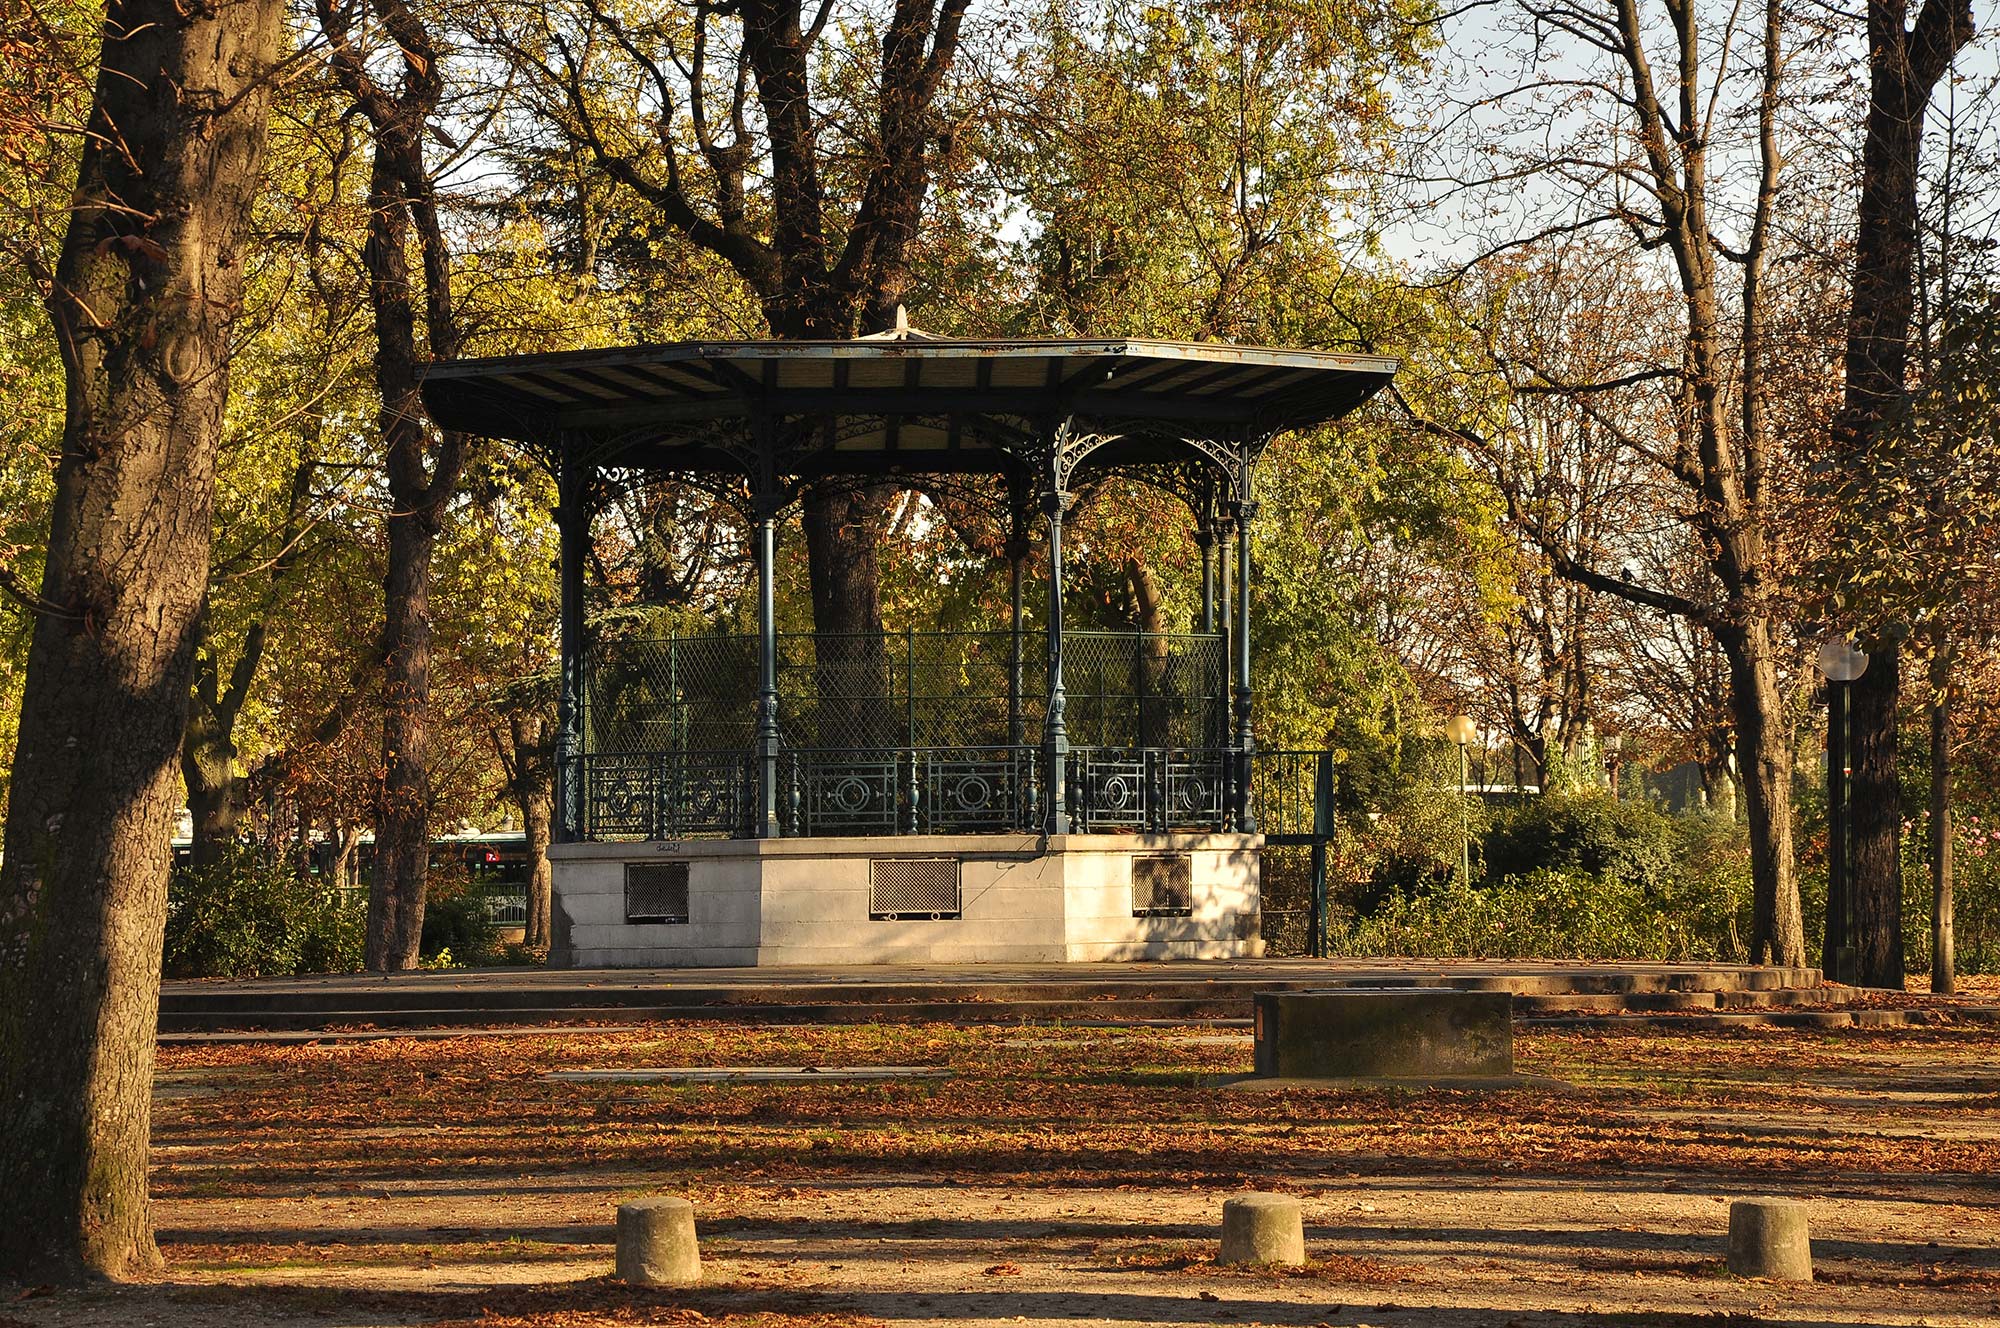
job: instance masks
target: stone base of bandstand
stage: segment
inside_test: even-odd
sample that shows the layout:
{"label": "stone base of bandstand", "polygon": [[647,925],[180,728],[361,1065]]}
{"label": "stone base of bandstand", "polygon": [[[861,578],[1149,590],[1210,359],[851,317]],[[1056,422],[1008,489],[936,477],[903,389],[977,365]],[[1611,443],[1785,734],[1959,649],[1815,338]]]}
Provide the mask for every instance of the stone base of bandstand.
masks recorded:
{"label": "stone base of bandstand", "polygon": [[[708,967],[917,963],[1019,963],[1260,957],[1260,835],[1196,833],[1043,836],[1012,834],[562,844],[550,849],[555,891],[554,964],[578,967]],[[956,915],[884,915],[873,882],[882,864],[926,859],[956,862],[959,891]],[[627,867],[685,863],[686,921],[628,921]],[[1185,855],[1190,885],[1185,914],[1135,908],[1134,860],[1159,855]]]}

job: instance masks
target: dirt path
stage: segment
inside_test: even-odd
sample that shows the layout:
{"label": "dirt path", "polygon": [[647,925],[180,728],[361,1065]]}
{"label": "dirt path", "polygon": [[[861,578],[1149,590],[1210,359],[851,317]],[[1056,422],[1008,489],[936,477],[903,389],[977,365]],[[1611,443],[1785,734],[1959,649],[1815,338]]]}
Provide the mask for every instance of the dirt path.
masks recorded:
{"label": "dirt path", "polygon": [[[1262,1324],[1448,1328],[1761,1322],[1886,1325],[2000,1323],[2000,1211],[1995,1211],[2000,1038],[1976,1029],[1651,1037],[1524,1038],[1523,1066],[1576,1084],[1572,1093],[1245,1095],[1218,1086],[1248,1055],[1248,1042],[1180,1031],[899,1030],[770,1030],[666,1026],[633,1033],[478,1045],[176,1052],[163,1065],[155,1188],[167,1276],[154,1284],[0,1302],[0,1326],[479,1324],[500,1328],[639,1323],[794,1328],[842,1324]],[[631,1291],[608,1281],[611,1209],[623,1198],[662,1189],[695,1199],[704,1232],[705,1283],[693,1291]],[[1802,1287],[1741,1281],[1721,1270],[1728,1197],[1777,1193],[1811,1204],[1819,1279]],[[1210,1262],[1222,1198],[1247,1185],[1301,1195],[1313,1267],[1294,1274],[1225,1272]],[[946,1067],[948,1079],[826,1085],[549,1083],[551,1071],[648,1066],[900,1063]]]}

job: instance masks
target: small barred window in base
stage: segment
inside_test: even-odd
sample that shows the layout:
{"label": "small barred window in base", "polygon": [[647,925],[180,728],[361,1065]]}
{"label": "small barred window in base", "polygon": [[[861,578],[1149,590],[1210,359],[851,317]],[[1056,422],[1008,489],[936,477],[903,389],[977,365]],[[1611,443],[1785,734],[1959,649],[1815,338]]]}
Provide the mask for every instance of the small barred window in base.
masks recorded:
{"label": "small barred window in base", "polygon": [[870,917],[877,920],[958,918],[961,913],[961,862],[950,858],[878,858],[870,861]]}
{"label": "small barred window in base", "polygon": [[689,919],[689,865],[685,862],[629,864],[625,867],[625,919],[627,923],[687,923]]}
{"label": "small barred window in base", "polygon": [[1192,914],[1191,858],[1183,854],[1136,855],[1131,861],[1132,907],[1135,917],[1188,916]]}

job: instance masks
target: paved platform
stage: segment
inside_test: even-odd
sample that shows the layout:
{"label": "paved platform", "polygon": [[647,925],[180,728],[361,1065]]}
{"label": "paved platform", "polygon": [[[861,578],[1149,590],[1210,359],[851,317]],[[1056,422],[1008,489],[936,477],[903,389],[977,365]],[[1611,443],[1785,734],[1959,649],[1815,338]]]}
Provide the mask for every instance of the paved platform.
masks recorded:
{"label": "paved platform", "polygon": [[1436,986],[1512,993],[1517,1017],[1671,1012],[1788,1011],[1846,1005],[1853,990],[1823,984],[1818,969],[1733,965],[1471,961],[1262,959],[1255,960],[1039,965],[877,965],[854,967],[705,969],[494,969],[248,980],[175,981],[163,984],[161,1034],[294,1033],[340,1029],[434,1029],[724,1018],[758,1022],[1214,1022],[1247,1019],[1255,991],[1319,987]]}

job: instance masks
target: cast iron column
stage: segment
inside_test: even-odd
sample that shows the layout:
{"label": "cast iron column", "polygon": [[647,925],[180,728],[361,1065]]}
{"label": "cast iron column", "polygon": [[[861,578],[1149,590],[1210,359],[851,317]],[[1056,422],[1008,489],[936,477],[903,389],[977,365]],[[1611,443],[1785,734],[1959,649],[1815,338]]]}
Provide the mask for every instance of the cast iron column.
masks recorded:
{"label": "cast iron column", "polygon": [[1024,658],[1023,618],[1024,614],[1023,567],[1027,549],[1025,534],[1018,533],[1010,538],[1006,546],[1010,575],[1011,626],[1008,705],[1009,719],[1009,745],[1018,748],[1024,743],[1024,718],[1022,709]]}
{"label": "cast iron column", "polygon": [[1243,501],[1236,505],[1236,550],[1237,604],[1235,645],[1236,665],[1235,713],[1236,717],[1235,744],[1239,776],[1237,782],[1237,829],[1243,833],[1255,833],[1256,827],[1250,791],[1253,753],[1250,627],[1251,559],[1249,526],[1257,511],[1255,502]]}
{"label": "cast iron column", "polygon": [[574,453],[575,441],[564,438],[559,466],[557,520],[559,535],[559,594],[560,676],[556,774],[556,815],[553,839],[560,843],[583,839],[583,731],[586,681],[584,579],[590,518],[585,469]]}
{"label": "cast iron column", "polygon": [[[1233,596],[1231,592],[1231,539],[1234,528],[1233,518],[1225,513],[1216,522],[1219,629],[1225,638],[1224,647],[1226,652],[1234,633]],[[1226,719],[1220,737],[1226,744],[1228,727]],[[1225,659],[1225,678],[1229,670]]]}
{"label": "cast iron column", "polygon": [[1201,555],[1201,592],[1200,631],[1206,633],[1215,631],[1215,605],[1216,593],[1215,570],[1215,535],[1211,520],[1204,515],[1193,534]]}
{"label": "cast iron column", "polygon": [[780,735],[778,714],[777,649],[775,622],[775,516],[773,500],[767,497],[757,500],[755,529],[758,571],[758,625],[760,656],[760,684],[756,730],[758,770],[757,801],[752,818],[754,835],[760,838],[779,837],[782,832],[779,819],[779,749]]}
{"label": "cast iron column", "polygon": [[1046,747],[1048,827],[1051,834],[1069,834],[1070,814],[1066,796],[1066,771],[1069,749],[1065,723],[1066,702],[1063,669],[1063,568],[1062,535],[1065,495],[1053,487],[1042,498],[1048,525],[1050,570],[1048,588],[1048,683]]}

